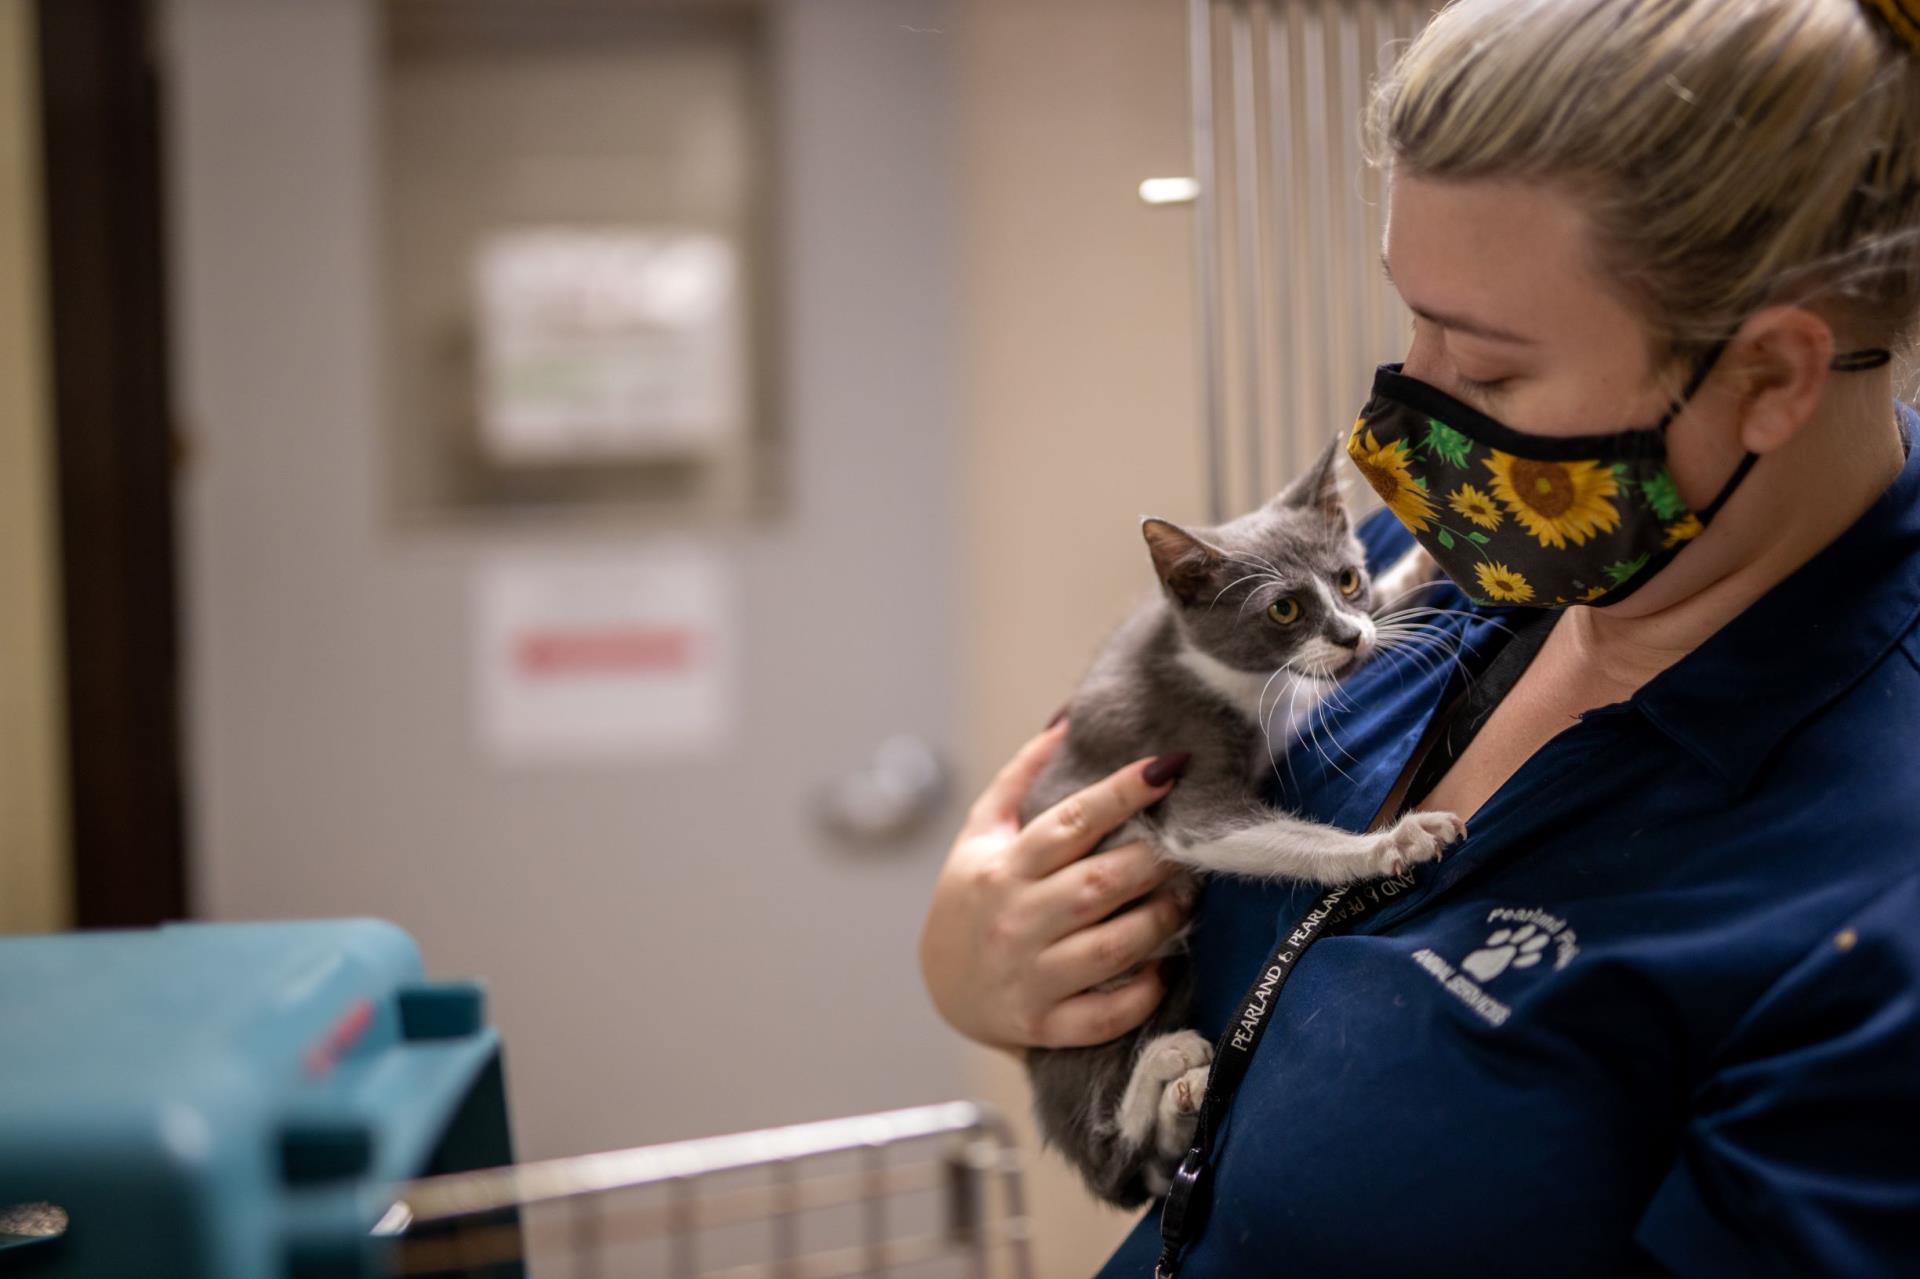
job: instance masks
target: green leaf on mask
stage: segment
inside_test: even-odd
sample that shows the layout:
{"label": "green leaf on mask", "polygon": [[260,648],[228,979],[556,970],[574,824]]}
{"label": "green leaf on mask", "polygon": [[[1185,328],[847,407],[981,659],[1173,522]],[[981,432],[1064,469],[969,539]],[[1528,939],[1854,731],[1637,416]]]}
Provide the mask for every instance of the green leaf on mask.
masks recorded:
{"label": "green leaf on mask", "polygon": [[1670,473],[1664,468],[1640,485],[1642,495],[1651,509],[1663,520],[1673,520],[1686,512],[1686,504],[1678,493]]}
{"label": "green leaf on mask", "polygon": [[1424,491],[1428,490],[1428,483],[1425,476],[1414,477],[1414,485]]}
{"label": "green leaf on mask", "polygon": [[1461,433],[1436,420],[1430,419],[1425,443],[1430,452],[1457,468],[1467,469],[1471,442]]}
{"label": "green leaf on mask", "polygon": [[1451,549],[1455,547],[1455,541],[1450,532],[1443,528],[1437,530],[1436,539],[1443,548]]}
{"label": "green leaf on mask", "polygon": [[1614,586],[1622,585],[1636,575],[1648,562],[1649,556],[1644,554],[1632,560],[1619,561],[1605,567],[1605,571]]}
{"label": "green leaf on mask", "polygon": [[1470,541],[1483,546],[1488,544],[1490,540],[1486,534],[1477,532],[1468,532],[1466,535]]}

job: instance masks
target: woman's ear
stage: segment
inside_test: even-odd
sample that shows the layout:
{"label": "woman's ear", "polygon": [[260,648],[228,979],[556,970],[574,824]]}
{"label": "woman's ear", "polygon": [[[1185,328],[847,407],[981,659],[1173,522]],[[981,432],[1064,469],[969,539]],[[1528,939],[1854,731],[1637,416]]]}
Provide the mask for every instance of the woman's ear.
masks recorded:
{"label": "woman's ear", "polygon": [[1744,451],[1763,455],[1787,444],[1815,415],[1825,388],[1834,349],[1833,331],[1823,318],[1802,306],[1775,306],[1752,314],[1731,343],[1731,390],[1738,404],[1739,442]]}

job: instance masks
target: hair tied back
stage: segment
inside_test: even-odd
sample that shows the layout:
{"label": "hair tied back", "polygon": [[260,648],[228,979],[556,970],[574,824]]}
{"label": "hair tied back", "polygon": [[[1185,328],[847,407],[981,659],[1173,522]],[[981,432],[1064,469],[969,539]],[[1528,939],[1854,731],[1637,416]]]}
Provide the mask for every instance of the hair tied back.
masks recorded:
{"label": "hair tied back", "polygon": [[1910,54],[1920,56],[1920,0],[1860,0],[1864,7],[1878,18]]}

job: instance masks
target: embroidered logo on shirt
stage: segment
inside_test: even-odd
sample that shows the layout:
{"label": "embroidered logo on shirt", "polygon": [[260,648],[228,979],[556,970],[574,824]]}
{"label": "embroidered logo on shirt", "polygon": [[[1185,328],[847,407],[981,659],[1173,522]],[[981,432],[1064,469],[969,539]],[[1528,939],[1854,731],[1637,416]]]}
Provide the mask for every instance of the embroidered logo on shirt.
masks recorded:
{"label": "embroidered logo on shirt", "polygon": [[1496,925],[1479,948],[1466,955],[1457,967],[1426,947],[1415,952],[1411,958],[1451,994],[1490,1025],[1501,1026],[1512,1013],[1509,1006],[1483,989],[1482,983],[1490,983],[1509,971],[1530,969],[1539,964],[1551,945],[1554,949],[1554,971],[1562,970],[1578,954],[1577,933],[1564,920],[1538,908],[1522,909],[1499,907],[1489,910],[1486,923]]}
{"label": "embroidered logo on shirt", "polygon": [[1477,949],[1461,961],[1460,968],[1481,982],[1487,982],[1509,968],[1527,968],[1539,962],[1541,953],[1549,943],[1549,936],[1531,924],[1525,924],[1515,929],[1502,928],[1489,935],[1481,949]]}

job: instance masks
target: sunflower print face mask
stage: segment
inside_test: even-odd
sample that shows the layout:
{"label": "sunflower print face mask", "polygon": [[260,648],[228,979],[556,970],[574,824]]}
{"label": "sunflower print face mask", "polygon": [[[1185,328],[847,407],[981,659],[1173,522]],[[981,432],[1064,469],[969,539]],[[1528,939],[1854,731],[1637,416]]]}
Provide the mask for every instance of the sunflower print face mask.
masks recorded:
{"label": "sunflower print face mask", "polygon": [[[1698,535],[1757,459],[1749,453],[1716,499],[1696,513],[1681,499],[1667,467],[1665,429],[1710,373],[1722,347],[1715,347],[1668,413],[1654,427],[1577,437],[1548,437],[1520,433],[1390,364],[1378,367],[1372,394],[1348,438],[1349,456],[1384,503],[1476,604],[1556,608],[1617,603],[1659,571],[1685,543]],[[1881,366],[1891,357],[1885,351],[1869,350],[1840,355],[1831,366],[1840,372]]]}

